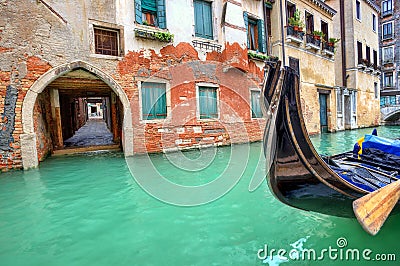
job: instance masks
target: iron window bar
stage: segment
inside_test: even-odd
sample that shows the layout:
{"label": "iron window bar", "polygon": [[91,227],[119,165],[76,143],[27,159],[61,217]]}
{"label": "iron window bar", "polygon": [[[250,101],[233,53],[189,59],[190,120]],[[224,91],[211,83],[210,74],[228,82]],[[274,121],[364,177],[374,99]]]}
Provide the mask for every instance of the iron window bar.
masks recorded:
{"label": "iron window bar", "polygon": [[197,48],[214,51],[221,52],[222,45],[217,44],[207,41],[193,40],[192,42],[194,47]]}

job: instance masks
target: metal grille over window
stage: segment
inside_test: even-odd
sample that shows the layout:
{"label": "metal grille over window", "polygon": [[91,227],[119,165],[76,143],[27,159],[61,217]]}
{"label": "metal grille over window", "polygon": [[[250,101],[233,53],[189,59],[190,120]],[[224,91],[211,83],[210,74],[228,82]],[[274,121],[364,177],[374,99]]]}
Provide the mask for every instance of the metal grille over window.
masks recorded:
{"label": "metal grille over window", "polygon": [[119,55],[118,40],[118,31],[108,30],[106,29],[94,28],[95,44],[95,53],[98,54],[117,56]]}

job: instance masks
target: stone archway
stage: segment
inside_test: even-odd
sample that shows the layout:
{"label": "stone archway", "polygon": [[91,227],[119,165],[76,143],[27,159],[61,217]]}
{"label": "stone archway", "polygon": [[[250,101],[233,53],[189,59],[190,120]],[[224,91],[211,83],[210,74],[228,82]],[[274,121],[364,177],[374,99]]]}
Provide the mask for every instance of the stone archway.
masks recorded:
{"label": "stone archway", "polygon": [[86,62],[80,61],[76,61],[65,64],[53,68],[44,74],[37,80],[34,83],[28,91],[24,99],[22,107],[22,120],[23,134],[20,135],[21,145],[22,164],[24,169],[34,168],[38,166],[39,163],[37,154],[36,139],[36,134],[34,128],[34,120],[33,115],[35,103],[38,95],[53,81],[59,77],[77,69],[83,69],[97,76],[108,85],[120,100],[123,106],[122,144],[123,149],[125,156],[129,156],[133,155],[133,133],[131,109],[128,97],[116,81],[109,75],[105,73],[98,68]]}

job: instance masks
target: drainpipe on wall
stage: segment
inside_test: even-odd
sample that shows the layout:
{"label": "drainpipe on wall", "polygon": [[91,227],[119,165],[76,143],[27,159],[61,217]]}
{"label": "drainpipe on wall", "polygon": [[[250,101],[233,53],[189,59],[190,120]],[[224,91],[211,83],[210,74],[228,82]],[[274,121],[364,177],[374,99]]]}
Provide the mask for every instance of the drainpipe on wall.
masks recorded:
{"label": "drainpipe on wall", "polygon": [[266,54],[269,55],[270,55],[268,39],[269,35],[268,37],[268,27],[266,13],[266,8],[267,8],[265,3],[263,0],[263,12],[264,28],[264,32],[265,40],[264,40],[266,44]]}
{"label": "drainpipe on wall", "polygon": [[345,12],[344,8],[345,8],[344,4],[344,0],[340,0],[340,21],[341,35],[341,39],[342,59],[342,85],[343,87],[347,87],[346,70],[347,66],[346,65],[346,50],[345,41],[346,43],[345,34]]}
{"label": "drainpipe on wall", "polygon": [[[282,0],[280,0],[280,13],[281,31],[281,35],[282,53],[282,65],[284,66],[286,65],[285,52],[284,35],[284,28],[283,21],[284,23],[283,14],[283,7]],[[285,2],[286,4],[286,1]]]}

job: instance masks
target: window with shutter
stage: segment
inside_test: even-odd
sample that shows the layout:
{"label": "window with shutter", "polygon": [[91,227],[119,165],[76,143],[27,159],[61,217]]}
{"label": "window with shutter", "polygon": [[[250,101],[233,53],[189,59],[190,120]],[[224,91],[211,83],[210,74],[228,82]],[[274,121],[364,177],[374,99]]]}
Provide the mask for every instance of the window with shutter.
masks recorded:
{"label": "window with shutter", "polygon": [[207,119],[218,118],[218,114],[217,95],[217,88],[213,87],[204,87],[202,86],[198,88],[199,94],[199,105],[200,119]]}
{"label": "window with shutter", "polygon": [[136,11],[135,18],[137,23],[145,25],[153,26],[165,29],[166,27],[166,19],[165,4],[165,0],[135,0],[135,13]]}
{"label": "window with shutter", "polygon": [[260,118],[263,116],[262,113],[260,105],[260,91],[251,91],[251,108],[252,118]]}
{"label": "window with shutter", "polygon": [[165,84],[161,83],[143,82],[141,86],[142,108],[142,114],[143,120],[163,119],[167,117],[166,92]]}
{"label": "window with shutter", "polygon": [[264,53],[266,52],[265,28],[264,21],[260,19],[256,19],[249,17],[248,13],[244,11],[243,16],[247,33],[247,47],[248,49],[258,51]]}
{"label": "window with shutter", "polygon": [[196,0],[194,0],[193,5],[194,3],[194,7],[195,29],[195,36],[198,37],[210,39],[213,39],[212,15],[212,9],[211,2]]}

